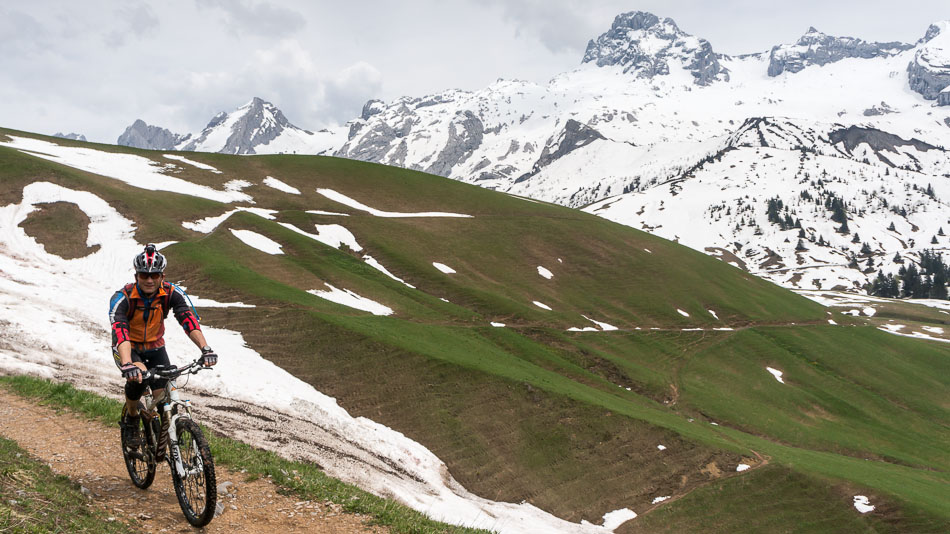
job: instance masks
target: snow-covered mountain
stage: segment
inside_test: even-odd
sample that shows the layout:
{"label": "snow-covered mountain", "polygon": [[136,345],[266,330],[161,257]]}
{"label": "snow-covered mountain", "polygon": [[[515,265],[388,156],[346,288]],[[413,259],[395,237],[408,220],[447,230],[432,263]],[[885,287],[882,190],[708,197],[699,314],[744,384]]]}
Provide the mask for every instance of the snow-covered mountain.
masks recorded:
{"label": "snow-covered mountain", "polygon": [[314,132],[299,128],[290,123],[276,106],[255,96],[252,100],[229,113],[222,112],[214,116],[203,130],[196,134],[179,135],[160,127],[148,125],[142,120],[135,121],[118,139],[117,144],[149,149],[215,152],[235,154],[300,153],[320,153],[331,147],[338,136],[327,130]]}
{"label": "snow-covered mountain", "polygon": [[[767,233],[765,220],[754,219],[762,231],[745,236],[752,210],[761,216],[766,198],[807,189],[792,184],[805,179],[813,199],[819,189],[816,176],[831,172],[844,186],[833,190],[853,212],[850,225],[865,228],[859,232],[879,257],[915,252],[914,246],[929,244],[950,216],[942,184],[950,170],[945,148],[950,134],[950,62],[950,22],[934,23],[917,43],[870,43],[856,38],[829,36],[811,28],[795,43],[775,46],[768,51],[733,57],[715,53],[710,42],[681,31],[673,21],[642,12],[621,13],[605,33],[590,41],[580,65],[544,84],[502,79],[479,91],[449,90],[422,97],[403,97],[390,102],[369,100],[360,115],[339,128],[313,133],[292,126],[275,107],[257,98],[233,112],[218,114],[202,133],[180,137],[174,144],[151,148],[217,151],[242,154],[288,152],[326,154],[416,169],[503,191],[575,207],[588,206],[598,214],[673,238],[699,249],[741,249],[750,259],[766,249],[781,255],[787,236]],[[879,228],[865,203],[874,190],[878,199],[904,207],[903,221],[928,236],[902,240],[884,239],[889,224]],[[848,248],[854,232],[842,244],[823,227],[827,213],[801,209],[794,214],[807,231],[805,238]],[[868,273],[837,270],[821,279],[823,284],[852,286],[867,280]],[[748,269],[788,285],[815,286],[773,275],[760,261],[746,261]],[[705,229],[691,237],[663,217],[670,214]],[[854,263],[812,252],[814,263]],[[787,268],[813,264],[783,256]],[[729,221],[716,207],[745,215]],[[719,187],[712,197],[694,184]],[[799,204],[787,197],[782,204],[791,210]],[[728,171],[720,167],[723,158],[730,161]],[[655,201],[664,209],[647,209]],[[747,190],[754,185],[758,200]],[[756,161],[756,152],[769,161]]]}

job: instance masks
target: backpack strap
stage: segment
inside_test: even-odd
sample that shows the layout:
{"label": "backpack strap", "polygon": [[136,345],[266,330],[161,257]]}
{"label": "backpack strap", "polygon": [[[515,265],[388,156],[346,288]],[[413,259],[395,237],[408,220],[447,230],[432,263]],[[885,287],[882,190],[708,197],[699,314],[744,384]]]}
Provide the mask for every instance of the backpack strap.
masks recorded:
{"label": "backpack strap", "polygon": [[161,304],[163,312],[163,319],[167,319],[170,311],[170,302],[172,294],[173,289],[172,285],[168,282],[163,282],[163,288],[166,293],[165,297],[161,300]]}
{"label": "backpack strap", "polygon": [[134,283],[130,283],[125,285],[121,291],[122,291],[129,302],[128,310],[127,314],[127,318],[130,322],[136,310],[136,306],[132,302],[131,292],[135,285]]}

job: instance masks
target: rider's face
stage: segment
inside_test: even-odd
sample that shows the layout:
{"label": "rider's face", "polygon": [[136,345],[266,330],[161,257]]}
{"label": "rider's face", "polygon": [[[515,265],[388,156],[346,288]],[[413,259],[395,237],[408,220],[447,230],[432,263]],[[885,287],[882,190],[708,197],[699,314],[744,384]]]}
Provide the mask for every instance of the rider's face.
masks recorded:
{"label": "rider's face", "polygon": [[149,296],[154,293],[163,279],[163,274],[159,273],[137,273],[137,281],[140,289]]}

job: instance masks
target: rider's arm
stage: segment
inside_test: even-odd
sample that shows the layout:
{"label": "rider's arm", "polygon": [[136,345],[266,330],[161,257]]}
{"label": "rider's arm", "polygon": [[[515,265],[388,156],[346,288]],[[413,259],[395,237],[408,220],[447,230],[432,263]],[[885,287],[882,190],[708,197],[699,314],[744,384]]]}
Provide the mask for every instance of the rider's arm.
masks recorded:
{"label": "rider's arm", "polygon": [[192,334],[196,331],[200,333],[201,330],[197,315],[187,301],[183,290],[176,285],[173,285],[169,304],[174,313],[175,318],[180,324],[186,333],[193,339]]}
{"label": "rider's arm", "polygon": [[122,291],[117,291],[110,300],[110,319],[112,334],[113,347],[120,357],[120,364],[127,364],[131,362],[131,348],[129,327],[128,320],[128,313],[129,301],[127,297]]}

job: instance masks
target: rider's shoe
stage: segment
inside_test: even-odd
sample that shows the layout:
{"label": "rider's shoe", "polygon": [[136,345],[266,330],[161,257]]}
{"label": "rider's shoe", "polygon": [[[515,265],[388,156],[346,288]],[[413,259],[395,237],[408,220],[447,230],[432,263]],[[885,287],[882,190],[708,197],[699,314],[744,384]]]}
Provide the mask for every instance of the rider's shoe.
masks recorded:
{"label": "rider's shoe", "polygon": [[138,448],[143,443],[142,435],[139,429],[139,416],[130,416],[126,414],[122,418],[119,423],[122,432],[123,440],[128,447],[132,449]]}

